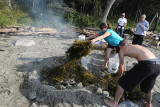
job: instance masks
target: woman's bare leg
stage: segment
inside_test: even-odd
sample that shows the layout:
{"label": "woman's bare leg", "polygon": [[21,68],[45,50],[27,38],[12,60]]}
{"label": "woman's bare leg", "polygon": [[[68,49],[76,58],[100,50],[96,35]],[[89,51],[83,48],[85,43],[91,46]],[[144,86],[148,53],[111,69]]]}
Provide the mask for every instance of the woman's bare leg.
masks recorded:
{"label": "woman's bare leg", "polygon": [[103,67],[102,68],[102,69],[107,68],[108,68],[108,64],[107,66],[109,58],[109,57],[112,50],[112,48],[106,48],[105,55],[105,63]]}

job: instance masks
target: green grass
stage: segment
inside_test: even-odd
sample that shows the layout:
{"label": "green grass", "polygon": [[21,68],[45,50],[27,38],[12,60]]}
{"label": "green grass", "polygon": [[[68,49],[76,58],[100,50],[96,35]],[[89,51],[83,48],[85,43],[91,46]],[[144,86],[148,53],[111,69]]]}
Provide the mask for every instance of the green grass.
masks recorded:
{"label": "green grass", "polygon": [[16,5],[12,6],[15,8],[13,10],[11,9],[7,6],[7,2],[5,2],[2,0],[0,0],[0,7],[1,5],[0,10],[0,27],[5,27],[11,25],[22,25],[26,23],[29,23],[31,20],[28,15],[16,7]]}

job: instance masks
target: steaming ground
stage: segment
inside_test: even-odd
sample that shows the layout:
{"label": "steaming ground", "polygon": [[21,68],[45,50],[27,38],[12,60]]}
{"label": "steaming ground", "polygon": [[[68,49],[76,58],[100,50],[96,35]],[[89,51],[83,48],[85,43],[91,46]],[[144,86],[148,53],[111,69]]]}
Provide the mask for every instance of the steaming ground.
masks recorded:
{"label": "steaming ground", "polygon": [[[72,34],[74,36],[70,37],[69,34],[62,34],[48,35],[38,35],[26,36],[18,35],[10,36],[7,38],[4,36],[0,36],[0,49],[5,51],[0,51],[0,107],[96,107],[99,105],[104,105],[103,100],[103,96],[95,94],[94,90],[88,87],[78,88],[79,87],[73,88],[71,87],[67,89],[61,90],[57,90],[54,86],[42,85],[39,81],[39,71],[44,67],[53,67],[63,63],[65,55],[65,51],[70,47],[73,42],[77,37]],[[86,57],[90,59],[90,63],[88,65],[89,70],[96,75],[102,76],[105,74],[100,71],[100,67],[104,62],[104,55],[103,51],[94,50]],[[160,76],[159,76],[154,87],[153,104],[154,107],[160,107]],[[34,40],[36,44],[32,46],[28,47],[20,46],[14,46],[12,43],[17,40]],[[129,69],[133,66],[132,63],[136,62],[133,58],[126,58],[127,69]],[[160,58],[160,49],[156,50],[153,46],[150,49],[156,56]],[[36,99],[31,100],[30,97],[35,97],[36,95]],[[137,103],[142,107],[143,107],[141,103]],[[32,92],[33,96],[28,95]],[[37,94],[34,96],[35,92]]]}

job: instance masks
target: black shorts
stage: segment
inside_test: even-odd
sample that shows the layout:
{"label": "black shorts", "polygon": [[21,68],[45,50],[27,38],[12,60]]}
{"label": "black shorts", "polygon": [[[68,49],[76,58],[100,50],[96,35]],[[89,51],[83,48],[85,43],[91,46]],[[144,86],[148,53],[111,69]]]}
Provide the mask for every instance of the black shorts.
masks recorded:
{"label": "black shorts", "polygon": [[115,48],[117,53],[119,53],[120,49],[118,44],[118,46],[113,46],[109,44],[108,44],[107,48],[111,48],[114,49]]}
{"label": "black shorts", "polygon": [[138,61],[140,62],[136,65],[118,80],[118,84],[126,91],[130,92],[140,84],[140,88],[143,92],[148,93],[151,91],[155,83],[157,77],[160,73],[160,61],[156,60],[158,61]]}

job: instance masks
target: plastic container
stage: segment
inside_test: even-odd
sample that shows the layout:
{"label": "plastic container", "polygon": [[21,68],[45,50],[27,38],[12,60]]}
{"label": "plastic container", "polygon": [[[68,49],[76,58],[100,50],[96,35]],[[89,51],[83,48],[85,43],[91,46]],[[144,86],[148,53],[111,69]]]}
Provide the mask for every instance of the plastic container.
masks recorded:
{"label": "plastic container", "polygon": [[107,47],[107,42],[103,39],[101,40],[100,40],[94,43],[93,45],[93,49],[102,50],[106,49]]}
{"label": "plastic container", "polygon": [[81,65],[88,70],[88,66],[87,66],[90,61],[87,57],[82,57],[81,61]]}
{"label": "plastic container", "polygon": [[85,40],[85,35],[81,34],[83,35],[79,35],[78,38],[78,40],[81,41]]}
{"label": "plastic container", "polygon": [[134,103],[129,100],[122,102],[117,106],[120,107],[140,107],[138,105]]}
{"label": "plastic container", "polygon": [[109,62],[108,71],[110,73],[117,73],[119,65],[119,61],[118,54],[113,54],[111,58],[109,58]]}

